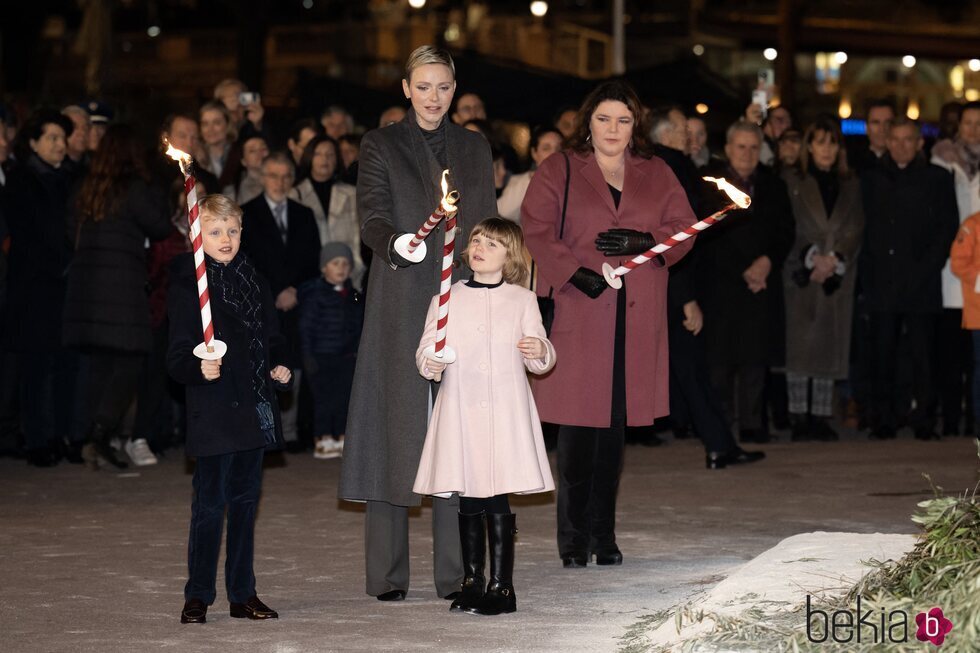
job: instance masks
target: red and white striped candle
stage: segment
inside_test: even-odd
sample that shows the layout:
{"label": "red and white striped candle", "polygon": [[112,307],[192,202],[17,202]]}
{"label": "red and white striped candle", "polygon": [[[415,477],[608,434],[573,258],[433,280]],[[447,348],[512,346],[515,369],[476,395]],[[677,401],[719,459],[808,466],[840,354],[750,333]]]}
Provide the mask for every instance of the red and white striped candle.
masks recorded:
{"label": "red and white striped candle", "polygon": [[420,262],[426,256],[426,249],[424,241],[431,232],[443,219],[455,214],[457,210],[456,204],[460,198],[457,190],[449,191],[447,177],[449,170],[447,169],[442,172],[441,183],[442,197],[438,205],[414,235],[404,234],[394,241],[394,249],[402,257],[414,263]]}
{"label": "red and white striped candle", "polygon": [[602,272],[608,284],[617,290],[622,287],[621,277],[677,245],[725,218],[730,210],[749,208],[752,199],[746,194],[722,178],[705,177],[702,179],[714,183],[729,196],[732,202],[721,210],[681,231],[616,268],[607,263],[602,264]]}
{"label": "red and white striped candle", "polygon": [[211,311],[202,237],[196,186],[196,180],[190,172],[190,167],[193,161],[190,155],[175,148],[168,143],[167,155],[178,162],[185,181],[184,186],[187,205],[190,238],[192,242],[204,342],[193,351],[198,357],[210,359],[220,357],[227,349],[221,341],[215,340]]}
{"label": "red and white striped candle", "polygon": [[445,234],[442,258],[442,266],[440,292],[438,308],[436,341],[434,348],[434,355],[441,360],[445,355],[449,305],[449,301],[451,292],[455,234],[456,228],[456,214],[454,210],[447,215],[445,227]]}

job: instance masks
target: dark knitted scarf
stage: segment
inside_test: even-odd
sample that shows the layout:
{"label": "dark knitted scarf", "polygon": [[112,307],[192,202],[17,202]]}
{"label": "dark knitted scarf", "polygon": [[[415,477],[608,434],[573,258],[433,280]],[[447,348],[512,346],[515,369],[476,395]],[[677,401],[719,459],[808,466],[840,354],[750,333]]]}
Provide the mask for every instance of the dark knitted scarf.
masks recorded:
{"label": "dark knitted scarf", "polygon": [[266,380],[268,373],[263,342],[263,316],[261,294],[257,272],[251,262],[240,252],[232,261],[225,265],[206,257],[211,301],[222,303],[235,318],[245,326],[248,335],[249,349],[248,353],[252,378],[252,386],[260,428],[264,433],[268,444],[275,443],[275,425]]}

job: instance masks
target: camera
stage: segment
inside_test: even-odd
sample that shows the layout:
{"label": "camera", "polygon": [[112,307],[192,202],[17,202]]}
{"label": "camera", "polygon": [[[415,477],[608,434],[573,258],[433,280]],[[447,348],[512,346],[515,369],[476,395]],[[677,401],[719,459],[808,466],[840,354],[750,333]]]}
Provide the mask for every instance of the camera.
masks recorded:
{"label": "camera", "polygon": [[238,98],[240,105],[245,106],[255,103],[260,102],[260,94],[256,92],[243,92],[239,94]]}

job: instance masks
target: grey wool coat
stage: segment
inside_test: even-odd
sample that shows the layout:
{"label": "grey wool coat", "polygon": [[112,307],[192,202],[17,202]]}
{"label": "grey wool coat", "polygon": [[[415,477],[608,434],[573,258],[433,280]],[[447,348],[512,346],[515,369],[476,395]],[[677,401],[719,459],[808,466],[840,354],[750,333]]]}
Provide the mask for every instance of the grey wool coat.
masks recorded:
{"label": "grey wool coat", "polygon": [[[864,217],[860,182],[856,176],[840,180],[840,191],[829,219],[816,181],[811,175],[802,176],[790,170],[783,177],[787,184],[796,226],[796,238],[783,270],[787,328],[786,368],[788,372],[806,376],[839,379],[847,378],[852,324],[852,315],[858,256],[864,229]],[[828,297],[821,285],[811,282],[801,288],[793,279],[793,275],[804,267],[804,256],[813,245],[820,254],[838,253],[846,266],[840,287]]]}
{"label": "grey wool coat", "polygon": [[[423,262],[394,270],[390,263],[389,244],[398,234],[416,231],[439,203],[441,170],[410,110],[403,121],[368,133],[362,139],[357,188],[357,201],[362,241],[375,252],[366,293],[365,319],[352,389],[339,494],[341,499],[382,501],[401,506],[419,505],[421,497],[412,491],[427,428],[430,382],[420,376],[415,363],[415,352],[424,328],[427,310],[432,297],[439,292],[444,221],[426,239],[428,252]],[[481,136],[451,123],[445,124],[450,187],[459,190],[455,257],[458,261],[470,230],[480,221],[497,214],[489,143]],[[462,268],[455,269],[453,281],[464,276]]]}

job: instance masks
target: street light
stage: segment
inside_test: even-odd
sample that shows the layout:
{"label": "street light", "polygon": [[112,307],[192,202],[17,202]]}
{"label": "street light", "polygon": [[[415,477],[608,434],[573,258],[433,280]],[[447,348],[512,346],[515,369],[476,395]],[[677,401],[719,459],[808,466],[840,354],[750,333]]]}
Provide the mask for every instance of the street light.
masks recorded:
{"label": "street light", "polygon": [[847,62],[848,58],[847,52],[839,51],[834,54],[835,61],[838,65],[842,65]]}
{"label": "street light", "polygon": [[152,25],[147,28],[147,33],[149,37],[154,38],[160,35],[162,29],[157,25]]}
{"label": "street light", "polygon": [[974,72],[980,72],[980,59],[973,58],[969,60],[968,65],[969,69]]}
{"label": "street light", "polygon": [[692,49],[693,53],[697,56],[701,56],[704,54],[705,50],[704,46],[701,44],[695,44]]}
{"label": "street light", "polygon": [[415,9],[421,9],[425,4],[426,0],[408,0],[411,7]]}
{"label": "street light", "polygon": [[542,0],[536,0],[530,3],[530,12],[536,17],[542,17],[546,15],[548,11],[548,3]]}
{"label": "street light", "polygon": [[904,67],[909,68],[913,68],[916,64],[917,60],[913,55],[905,55],[902,59],[902,63]]}
{"label": "street light", "polygon": [[695,107],[696,112],[701,115],[706,114],[709,110],[708,104],[702,103],[698,103]]}
{"label": "street light", "polygon": [[771,47],[764,49],[763,54],[764,58],[770,61],[777,59],[778,54],[776,49]]}

